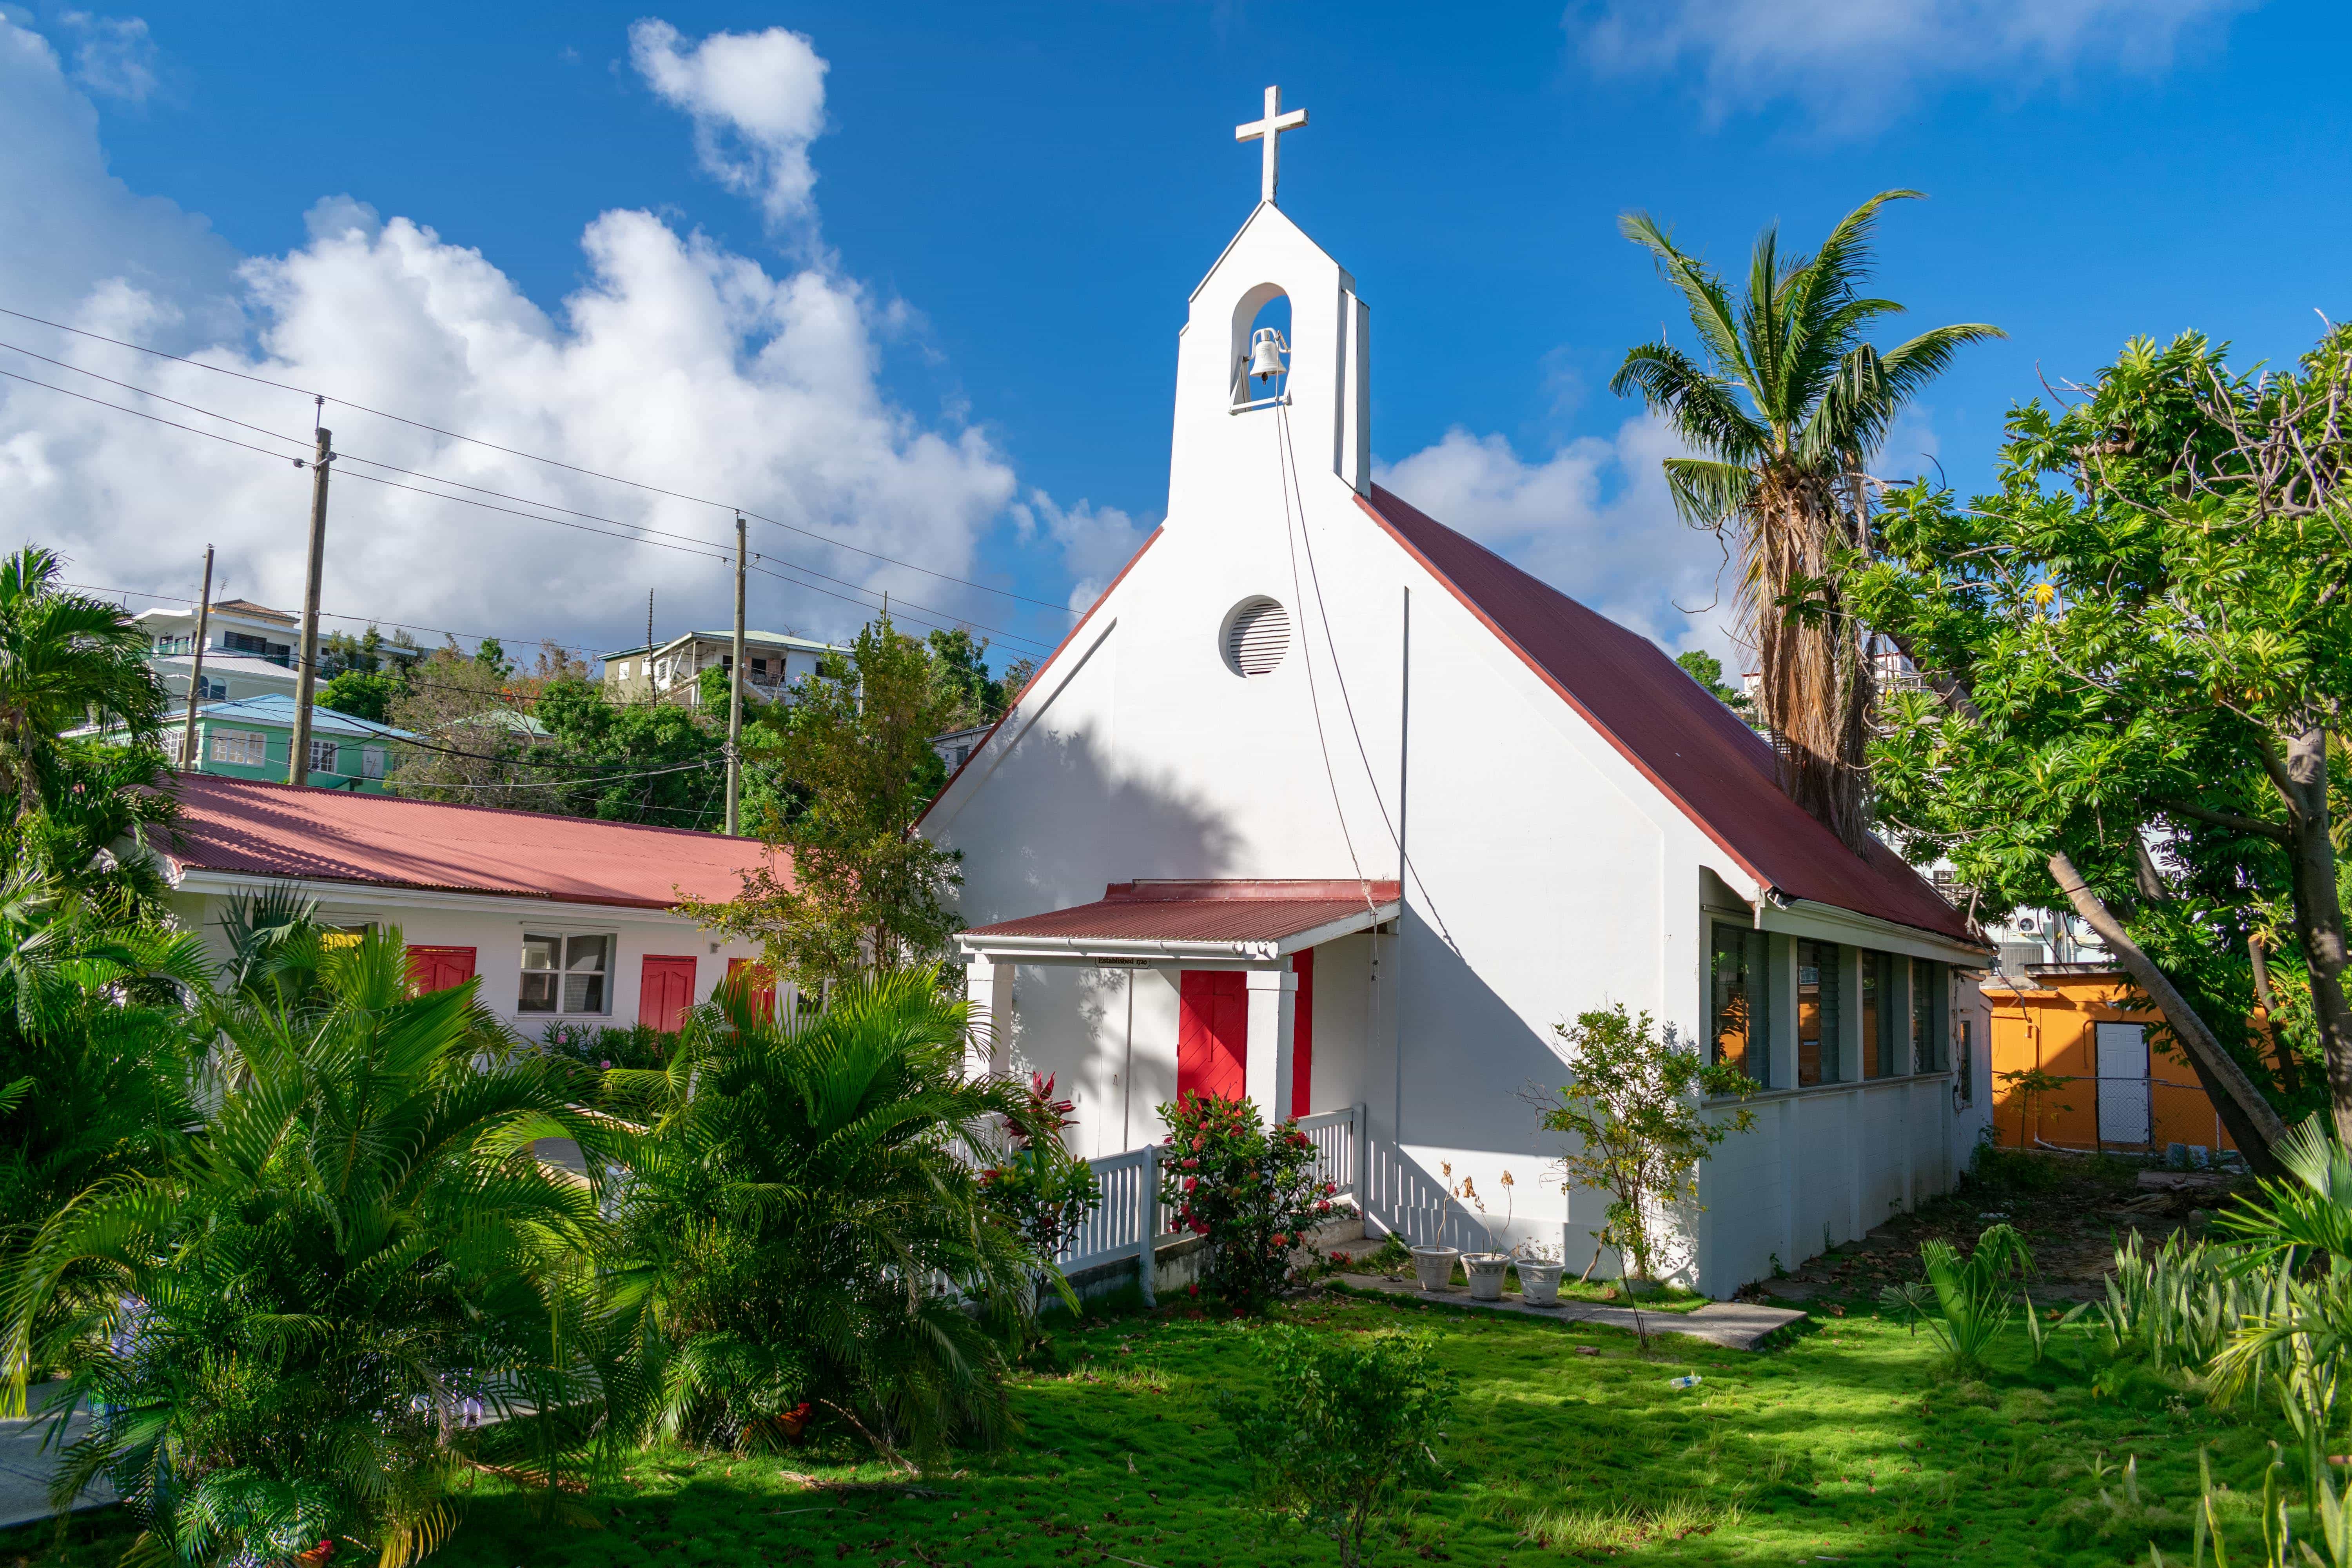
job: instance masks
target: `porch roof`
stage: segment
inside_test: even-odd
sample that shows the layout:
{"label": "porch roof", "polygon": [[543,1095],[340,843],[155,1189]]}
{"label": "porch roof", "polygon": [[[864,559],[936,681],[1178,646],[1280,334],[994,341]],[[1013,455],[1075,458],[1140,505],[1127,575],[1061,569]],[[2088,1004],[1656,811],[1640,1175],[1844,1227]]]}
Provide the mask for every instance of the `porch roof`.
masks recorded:
{"label": "porch roof", "polygon": [[1143,880],[1109,884],[1102,900],[965,931],[958,938],[967,954],[1000,959],[1177,959],[1273,960],[1394,919],[1399,911],[1399,885],[1395,880],[1223,879]]}

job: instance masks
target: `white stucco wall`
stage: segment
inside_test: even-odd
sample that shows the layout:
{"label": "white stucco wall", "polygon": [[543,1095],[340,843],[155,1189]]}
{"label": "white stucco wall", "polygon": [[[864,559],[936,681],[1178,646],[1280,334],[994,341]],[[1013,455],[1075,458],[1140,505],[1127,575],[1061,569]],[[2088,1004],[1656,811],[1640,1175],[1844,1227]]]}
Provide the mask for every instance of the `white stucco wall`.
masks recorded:
{"label": "white stucco wall", "polygon": [[[757,957],[751,945],[703,931],[683,917],[657,911],[550,903],[546,900],[422,894],[311,882],[302,889],[319,901],[320,919],[328,923],[397,926],[407,944],[474,948],[479,998],[528,1040],[536,1041],[551,1021],[626,1027],[637,1022],[644,959],[650,955],[694,957],[696,1002],[708,1001],[733,957]],[[610,978],[610,1008],[603,1014],[522,1014],[518,1009],[524,934],[611,934],[616,938]],[[228,945],[220,922],[227,894],[184,889],[173,900],[174,913],[187,928],[200,933],[215,955],[226,958]]]}
{"label": "white stucco wall", "polygon": [[[1555,1023],[1617,1001],[1694,1039],[1703,1026],[1706,898],[1730,898],[1746,919],[1763,890],[1364,511],[1356,487],[1369,479],[1367,313],[1349,276],[1276,210],[1262,206],[1194,296],[1181,350],[1167,524],[933,806],[922,831],[964,854],[963,918],[973,926],[1098,900],[1108,883],[1150,878],[1396,878],[1403,718],[1410,691],[1409,832],[1414,873],[1399,933],[1335,942],[1318,958],[1313,1106],[1365,1103],[1376,1138],[1404,1148],[1432,1179],[1473,1181],[1499,1225],[1503,1171],[1511,1171],[1512,1237],[1549,1239],[1581,1268],[1607,1200],[1544,1179],[1555,1149],[1524,1095],[1565,1079]],[[1824,1223],[1834,1239],[1950,1181],[1949,1082],[1941,1077],[1904,1085],[1790,1092],[1759,1108],[1759,1131],[1729,1143],[1706,1178],[1707,1210],[1692,1217],[1684,1278],[1719,1292],[1819,1250]],[[1023,966],[1015,976],[1013,1056],[1079,1100],[1079,1147],[1102,1153],[1161,1135],[1150,1109],[1175,1090],[1176,972]],[[1294,352],[1288,408],[1231,411],[1231,355],[1271,283],[1291,295]],[[1262,594],[1287,607],[1293,636],[1278,668],[1247,679],[1228,666],[1219,638],[1237,604]],[[1846,920],[1773,908],[1767,929],[1878,946]]]}

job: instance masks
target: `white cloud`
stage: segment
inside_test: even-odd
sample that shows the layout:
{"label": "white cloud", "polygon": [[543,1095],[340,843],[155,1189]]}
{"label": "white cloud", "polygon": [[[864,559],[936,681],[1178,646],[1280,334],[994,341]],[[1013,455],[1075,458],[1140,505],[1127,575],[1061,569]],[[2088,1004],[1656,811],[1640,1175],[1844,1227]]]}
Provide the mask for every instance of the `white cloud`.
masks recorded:
{"label": "white cloud", "polygon": [[80,36],[81,41],[75,53],[75,79],[92,90],[133,103],[143,102],[158,87],[156,49],[147,22],[139,17],[108,17],[79,11],[66,11],[59,16],[60,25]]}
{"label": "white cloud", "polygon": [[1799,101],[1831,131],[1856,131],[1889,119],[1929,83],[1948,79],[1983,79],[2011,87],[2060,78],[2089,66],[2151,75],[2168,68],[2186,32],[2249,7],[2259,0],[1591,0],[1570,8],[1563,24],[1594,67],[1610,74],[1645,74],[1695,64],[1703,99],[1714,117],[1785,99]]}
{"label": "white cloud", "polygon": [[824,79],[828,67],[807,37],[776,26],[755,34],[715,33],[688,48],[677,29],[665,21],[647,17],[630,28],[632,60],[659,98],[692,117],[702,167],[730,189],[759,199],[771,223],[780,226],[808,215],[815,176],[807,148],[824,128]]}
{"label": "white cloud", "polygon": [[[641,211],[606,211],[582,236],[583,285],[551,313],[533,304],[491,260],[408,217],[383,218],[348,196],[318,202],[299,248],[241,262],[196,219],[108,178],[92,114],[41,38],[0,21],[0,300],[60,321],[580,466],[730,500],[955,576],[980,576],[975,542],[1014,495],[1013,471],[978,431],[926,425],[887,399],[878,382],[878,341],[893,316],[828,261],[778,272]],[[360,457],[721,543],[732,542],[727,510],[646,494],[330,404],[324,416],[347,460],[333,480],[325,607],[420,625],[622,646],[641,637],[649,587],[662,627],[723,624],[731,595],[726,563],[457,505],[366,482]],[[11,382],[0,382],[0,510],[13,534],[61,545],[79,581],[186,594],[205,543],[217,545],[225,592],[285,606],[299,604],[309,476],[273,459]],[[7,321],[0,339],[303,439],[313,415],[309,398]],[[982,622],[998,622],[1003,603],[754,522],[753,550]],[[752,621],[831,635],[864,620],[865,608],[754,575]],[[205,419],[1,353],[0,366],[202,426]],[[264,448],[281,445],[234,427],[213,426]]]}
{"label": "white cloud", "polygon": [[1010,510],[1024,540],[1041,534],[1059,546],[1066,567],[1075,579],[1067,602],[1073,615],[1083,614],[1108,586],[1111,579],[1139,550],[1153,530],[1118,508],[1097,506],[1083,499],[1072,508],[1061,508],[1044,490],[1033,490],[1026,502],[1015,502]]}
{"label": "white cloud", "polygon": [[1394,463],[1375,463],[1376,480],[1437,520],[1481,542],[1589,606],[1676,651],[1704,647],[1735,670],[1747,667],[1736,641],[1732,574],[1714,536],[1689,529],[1673,513],[1659,463],[1683,450],[1664,426],[1644,416],[1624,421],[1612,438],[1580,438],[1537,462],[1521,458],[1500,434],[1479,437],[1456,426],[1435,444]]}

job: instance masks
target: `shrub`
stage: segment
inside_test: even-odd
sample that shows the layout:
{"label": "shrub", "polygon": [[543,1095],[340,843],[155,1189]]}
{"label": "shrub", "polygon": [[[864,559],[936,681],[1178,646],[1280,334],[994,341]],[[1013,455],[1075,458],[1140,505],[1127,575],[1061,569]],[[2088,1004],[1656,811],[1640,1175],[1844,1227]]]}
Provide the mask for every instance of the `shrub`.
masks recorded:
{"label": "shrub", "polygon": [[1696,1198],[1696,1167],[1727,1137],[1753,1127],[1754,1114],[1744,1107],[1713,1121],[1702,1112],[1698,1096],[1748,1095],[1759,1087],[1735,1068],[1706,1064],[1667,1026],[1661,1037],[1648,1014],[1631,1016],[1622,1004],[1580,1014],[1572,1024],[1558,1024],[1554,1029],[1570,1049],[1576,1079],[1539,1103],[1545,1131],[1571,1134],[1576,1146],[1559,1162],[1568,1184],[1604,1189],[1613,1195],[1598,1246],[1616,1245],[1639,1276],[1651,1276],[1657,1241],[1652,1228],[1652,1211],[1661,1205]]}
{"label": "shrub", "polygon": [[1072,1123],[1073,1100],[1053,1099],[1054,1077],[1033,1074],[1024,1108],[1005,1119],[1010,1148],[1005,1160],[980,1173],[988,1204],[1029,1241],[1042,1259],[1056,1259],[1074,1231],[1100,1201],[1100,1182],[1089,1163],[1067,1152],[1061,1131]]}
{"label": "shrub", "polygon": [[1264,1341],[1272,1363],[1272,1393],[1255,1397],[1228,1396],[1223,1406],[1250,1467],[1257,1500],[1278,1517],[1333,1539],[1347,1568],[1365,1562],[1364,1538],[1375,1518],[1406,1489],[1438,1485],[1444,1474],[1433,1447],[1455,1394],[1455,1380],[1435,1363],[1433,1337],[1427,1334],[1321,1335],[1287,1324],[1266,1331]]}
{"label": "shrub", "polygon": [[547,1025],[541,1035],[542,1048],[553,1057],[595,1069],[656,1069],[665,1064],[677,1036],[644,1024],[624,1027],[557,1022]]}
{"label": "shrub", "polygon": [[1190,1095],[1157,1109],[1172,1130],[1160,1164],[1163,1204],[1176,1214],[1171,1228],[1205,1236],[1211,1247],[1203,1282],[1228,1303],[1246,1312],[1259,1313],[1288,1282],[1292,1250],[1306,1245],[1306,1231],[1330,1215],[1335,1186],[1318,1176],[1316,1151],[1293,1120],[1267,1131],[1247,1099]]}

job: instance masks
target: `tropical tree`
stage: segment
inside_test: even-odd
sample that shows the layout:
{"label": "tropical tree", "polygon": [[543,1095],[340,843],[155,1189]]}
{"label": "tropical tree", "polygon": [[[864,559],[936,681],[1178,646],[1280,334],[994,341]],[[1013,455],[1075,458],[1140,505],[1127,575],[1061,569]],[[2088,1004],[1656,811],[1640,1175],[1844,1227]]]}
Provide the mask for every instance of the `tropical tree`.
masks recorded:
{"label": "tropical tree", "polygon": [[1840,222],[1814,254],[1784,255],[1771,226],[1756,241],[1742,300],[1646,214],[1628,214],[1621,225],[1627,237],[1648,249],[1685,301],[1700,348],[1696,358],[1664,341],[1633,348],[1611,383],[1615,394],[1637,393],[1696,455],[1664,460],[1664,475],[1676,510],[1688,523],[1723,535],[1740,558],[1738,608],[1761,673],[1756,700],[1762,723],[1780,739],[1785,787],[1792,797],[1859,851],[1868,832],[1864,765],[1873,689],[1865,644],[1841,587],[1840,550],[1866,549],[1872,489],[1867,470],[1901,409],[1949,364],[1960,346],[2004,334],[1981,322],[1937,327],[1882,353],[1864,337],[1874,322],[1904,309],[1893,300],[1862,294],[1872,263],[1870,242],[1880,207],[1920,193],[1894,189],[1872,197]]}
{"label": "tropical tree", "polygon": [[[2352,695],[2352,513],[2337,489],[2347,447],[2336,414],[2352,384],[2352,331],[2332,328],[2293,371],[2242,376],[2201,336],[2132,343],[2063,408],[2030,403],[2011,415],[1996,491],[1968,502],[1924,484],[1885,497],[1874,559],[1850,579],[1857,606],[1929,677],[1927,689],[1895,698],[1873,764],[1882,808],[1918,854],[1947,853],[1988,912],[2063,900],[2090,921],[2159,1009],[2251,1159],[2262,1160],[2284,1129],[2254,1088],[2273,1055],[2290,1106],[2302,1088],[2292,1042],[2320,1058],[2339,1133],[2352,1130],[2352,1004],[2347,1000],[2342,742]],[[2260,997],[2275,1039],[2268,1054],[2248,1019]]]}
{"label": "tropical tree", "polygon": [[148,658],[149,638],[121,606],[63,589],[59,559],[47,549],[27,544],[0,561],[0,795],[14,796],[14,816],[20,821],[53,804],[64,782],[59,736],[87,723],[102,734],[121,729],[133,744],[160,753],[161,731],[169,700]]}
{"label": "tropical tree", "polygon": [[707,924],[761,942],[770,970],[808,990],[873,969],[927,968],[941,960],[957,922],[948,901],[961,880],[957,857],[911,831],[945,774],[929,740],[952,726],[964,698],[939,677],[931,653],[885,619],[867,624],[848,651],[824,656],[815,679],[802,681],[792,702],[770,705],[743,731],[748,753],[773,772],[778,790],[759,827],[768,843],[787,852],[790,874],[781,878],[760,867],[745,874],[740,896],[728,903],[690,906]]}
{"label": "tropical tree", "polygon": [[1005,1430],[1005,1353],[1026,1331],[1033,1272],[1059,1273],[984,1202],[976,1172],[998,1163],[993,1129],[1031,1110],[1019,1085],[962,1074],[966,1005],[942,997],[926,975],[898,973],[842,985],[826,1006],[784,1026],[761,1015],[747,987],[733,984],[689,1018],[663,1069],[608,1072],[604,1084],[616,1109],[645,1117],[651,1131],[627,1152],[632,1173],[621,1190],[612,1277],[642,1377],[634,1408],[639,1427],[675,1440],[752,1450],[780,1443],[819,1408],[834,1414],[893,1458],[903,1446],[929,1453],[960,1435],[992,1440]]}
{"label": "tropical tree", "polygon": [[484,1058],[472,985],[411,998],[397,931],[328,951],[317,1005],[282,1005],[249,994],[206,1010],[222,1042],[194,1087],[195,1126],[162,1168],[99,1184],[47,1222],[9,1287],[0,1327],[9,1413],[23,1413],[34,1367],[62,1369],[63,1394],[43,1406],[57,1422],[82,1406],[98,1413],[86,1436],[68,1447],[52,1491],[61,1502],[104,1476],[148,1525],[138,1552],[192,1562],[283,1563],[348,1539],[394,1566],[428,1552],[450,1529],[449,1490],[471,1471],[487,1469],[547,1486],[587,1426],[609,1373],[595,1363],[586,1258],[601,1229],[598,1186],[556,1174],[530,1158],[535,1139],[569,1135],[597,1150],[603,1126],[573,1113],[541,1063],[528,1055]]}

